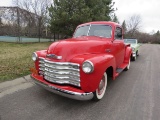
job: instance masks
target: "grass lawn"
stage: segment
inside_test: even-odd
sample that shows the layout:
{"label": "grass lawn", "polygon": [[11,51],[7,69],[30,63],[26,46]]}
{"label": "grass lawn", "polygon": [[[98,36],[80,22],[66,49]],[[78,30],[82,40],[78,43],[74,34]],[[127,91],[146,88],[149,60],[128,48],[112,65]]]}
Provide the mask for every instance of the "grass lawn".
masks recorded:
{"label": "grass lawn", "polygon": [[30,70],[29,69],[34,66],[34,64],[31,58],[32,54],[34,51],[47,49],[51,42],[43,43],[32,43],[26,44],[8,43],[0,42],[0,82],[7,81],[5,80],[10,80],[23,76],[30,74]]}

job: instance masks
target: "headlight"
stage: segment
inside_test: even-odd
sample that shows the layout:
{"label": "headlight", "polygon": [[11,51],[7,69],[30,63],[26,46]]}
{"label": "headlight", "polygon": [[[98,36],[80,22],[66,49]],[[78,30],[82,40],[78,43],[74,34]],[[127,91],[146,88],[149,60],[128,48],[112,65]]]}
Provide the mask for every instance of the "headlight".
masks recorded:
{"label": "headlight", "polygon": [[82,70],[86,73],[90,73],[93,72],[94,68],[94,66],[92,62],[90,61],[85,61],[82,66]]}
{"label": "headlight", "polygon": [[38,55],[34,52],[32,55],[32,60],[35,61],[38,59]]}

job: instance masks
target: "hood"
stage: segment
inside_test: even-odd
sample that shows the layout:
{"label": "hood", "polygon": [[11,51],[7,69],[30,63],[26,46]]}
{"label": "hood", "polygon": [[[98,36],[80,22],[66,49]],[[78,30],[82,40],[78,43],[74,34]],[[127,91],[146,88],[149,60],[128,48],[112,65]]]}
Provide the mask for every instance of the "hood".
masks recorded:
{"label": "hood", "polygon": [[131,44],[132,49],[133,48],[136,48],[137,44]]}
{"label": "hood", "polygon": [[87,54],[94,54],[104,52],[105,46],[107,44],[107,40],[103,38],[97,37],[80,37],[78,38],[73,38],[64,40],[57,42],[51,44],[48,49],[47,54],[55,54],[57,56],[61,56],[61,60],[59,61],[69,61],[74,57],[78,55]]}

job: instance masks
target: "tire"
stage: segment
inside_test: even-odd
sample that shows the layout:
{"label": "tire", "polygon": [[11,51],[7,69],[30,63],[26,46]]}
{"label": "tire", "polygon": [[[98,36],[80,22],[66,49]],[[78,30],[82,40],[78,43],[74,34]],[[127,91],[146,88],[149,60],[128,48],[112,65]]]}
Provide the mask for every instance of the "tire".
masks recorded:
{"label": "tire", "polygon": [[127,66],[124,70],[126,71],[129,70],[130,66],[130,60],[129,58],[129,62]]}
{"label": "tire", "polygon": [[105,72],[98,86],[98,87],[95,92],[93,92],[94,95],[93,100],[98,101],[102,99],[105,94],[106,89],[107,85],[107,73]]}

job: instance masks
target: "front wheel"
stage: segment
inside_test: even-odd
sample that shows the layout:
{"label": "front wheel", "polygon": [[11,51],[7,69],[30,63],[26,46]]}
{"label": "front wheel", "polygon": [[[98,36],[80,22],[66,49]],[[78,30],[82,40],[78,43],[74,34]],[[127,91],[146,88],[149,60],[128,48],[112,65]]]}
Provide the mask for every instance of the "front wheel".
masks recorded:
{"label": "front wheel", "polygon": [[93,92],[94,95],[93,100],[94,100],[98,101],[102,99],[105,93],[107,85],[107,75],[105,72],[100,82],[98,87],[94,93]]}

